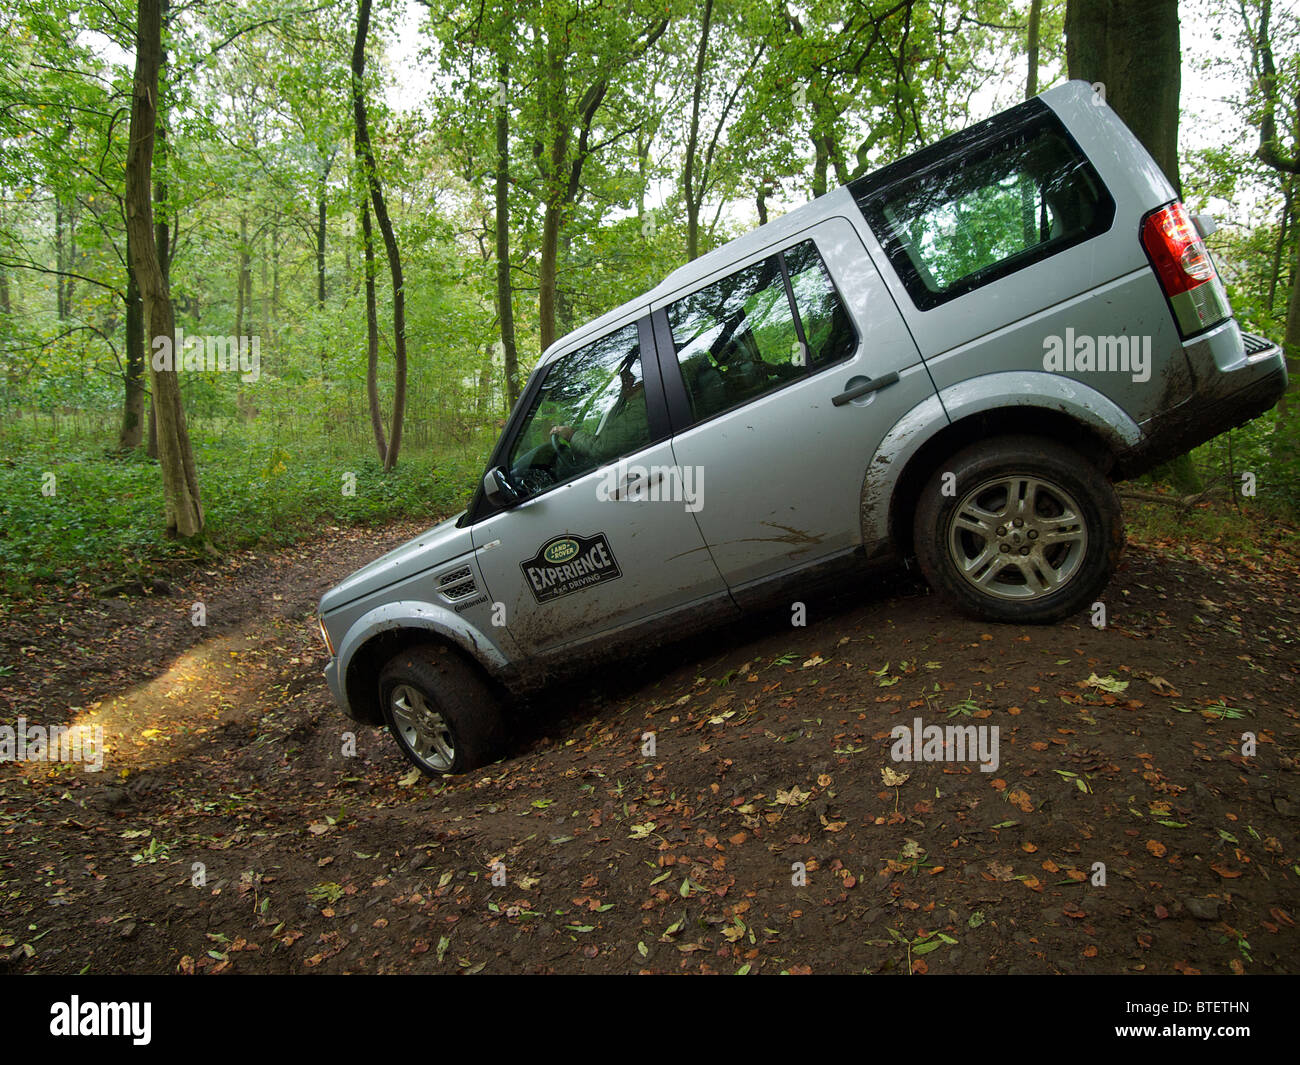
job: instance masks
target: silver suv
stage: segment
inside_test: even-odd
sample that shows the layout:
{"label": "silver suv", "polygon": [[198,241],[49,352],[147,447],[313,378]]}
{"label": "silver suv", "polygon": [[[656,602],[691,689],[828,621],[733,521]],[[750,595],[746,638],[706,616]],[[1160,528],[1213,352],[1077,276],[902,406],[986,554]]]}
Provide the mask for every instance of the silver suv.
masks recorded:
{"label": "silver suv", "polygon": [[1207,223],[1190,217],[1148,152],[1084,82],[1065,84],[792,211],[675,271],[660,286],[563,338],[544,353],[492,454],[469,509],[350,576],[321,600],[321,629],[332,655],[325,673],[335,698],[356,721],[388,725],[407,757],[429,774],[464,772],[493,758],[501,738],[503,696],[544,683],[562,670],[726,620],[847,566],[914,556],[930,585],[960,608],[996,622],[1055,622],[1089,605],[1106,585],[1125,539],[1113,485],[1271,408],[1287,384],[1283,355],[1273,343],[1240,332],[1203,239]]}

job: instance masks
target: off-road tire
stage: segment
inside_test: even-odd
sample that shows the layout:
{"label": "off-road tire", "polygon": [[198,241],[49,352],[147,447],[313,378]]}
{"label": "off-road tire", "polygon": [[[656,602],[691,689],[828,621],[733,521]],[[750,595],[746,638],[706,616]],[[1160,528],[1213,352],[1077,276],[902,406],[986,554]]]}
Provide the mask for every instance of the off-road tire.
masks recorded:
{"label": "off-road tire", "polygon": [[1053,623],[1091,606],[1111,578],[1124,544],[1123,514],[1113,486],[1093,464],[1075,451],[1040,436],[1002,436],[970,445],[939,466],[925,488],[916,507],[913,540],[919,566],[932,589],[967,613],[985,620],[1013,623]]}
{"label": "off-road tire", "polygon": [[463,773],[487,764],[496,757],[504,740],[501,698],[477,666],[466,660],[460,652],[445,645],[419,644],[402,651],[386,664],[379,675],[380,698],[386,724],[404,755],[424,773],[436,777]]}

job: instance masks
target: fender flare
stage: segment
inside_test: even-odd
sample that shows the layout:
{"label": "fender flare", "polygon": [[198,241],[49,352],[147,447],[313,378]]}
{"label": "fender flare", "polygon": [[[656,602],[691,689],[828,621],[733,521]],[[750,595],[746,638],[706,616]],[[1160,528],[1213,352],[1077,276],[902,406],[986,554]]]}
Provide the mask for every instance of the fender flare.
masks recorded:
{"label": "fender flare", "polygon": [[1040,371],[1006,371],[964,380],[926,398],[902,416],[884,436],[866,468],[860,495],[863,543],[869,548],[889,540],[892,504],[902,472],[921,448],[944,429],[974,415],[1007,408],[1033,408],[1063,414],[1089,427],[1118,453],[1135,446],[1142,438],[1142,428],[1116,403],[1098,391],[1071,378]]}
{"label": "fender flare", "polygon": [[499,677],[506,671],[508,660],[497,644],[454,612],[438,605],[416,600],[398,600],[378,606],[360,617],[352,624],[340,642],[336,655],[341,688],[346,693],[348,673],[357,652],[371,640],[386,632],[419,629],[444,639],[461,650],[494,677]]}

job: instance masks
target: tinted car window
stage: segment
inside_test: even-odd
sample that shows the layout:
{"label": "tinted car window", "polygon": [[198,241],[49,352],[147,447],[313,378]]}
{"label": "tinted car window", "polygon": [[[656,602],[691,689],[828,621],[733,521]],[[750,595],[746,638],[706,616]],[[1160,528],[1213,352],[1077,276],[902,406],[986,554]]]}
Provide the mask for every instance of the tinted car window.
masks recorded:
{"label": "tinted car window", "polygon": [[937,305],[1109,229],[1115,206],[1096,172],[1055,119],[1041,119],[992,143],[955,155],[859,199],[859,203],[916,304],[924,309]]}
{"label": "tinted car window", "polygon": [[808,351],[808,363],[815,368],[835,362],[852,354],[857,345],[857,336],[825,266],[812,241],[806,241],[787,250],[783,253]]}
{"label": "tinted car window", "polygon": [[650,437],[637,326],[633,323],[561,358],[550,367],[510,453],[509,465],[516,478],[533,492],[581,474],[650,444]]}
{"label": "tinted car window", "polygon": [[804,375],[809,370],[846,356],[856,347],[856,335],[812,241],[804,242],[785,252],[752,264],[675,302],[668,309],[669,326],[694,417],[698,421],[755,398]]}

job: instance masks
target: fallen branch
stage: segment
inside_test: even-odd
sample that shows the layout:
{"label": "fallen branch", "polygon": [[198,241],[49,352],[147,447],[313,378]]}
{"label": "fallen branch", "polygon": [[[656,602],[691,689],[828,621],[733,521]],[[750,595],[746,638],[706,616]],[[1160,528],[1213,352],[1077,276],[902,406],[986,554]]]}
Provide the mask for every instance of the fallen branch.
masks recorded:
{"label": "fallen branch", "polygon": [[1226,491],[1230,494],[1232,486],[1239,482],[1235,477],[1223,475],[1210,481],[1201,491],[1182,496],[1138,489],[1119,489],[1118,496],[1124,500],[1173,506],[1181,513],[1185,513],[1198,504],[1209,500],[1221,491]]}

